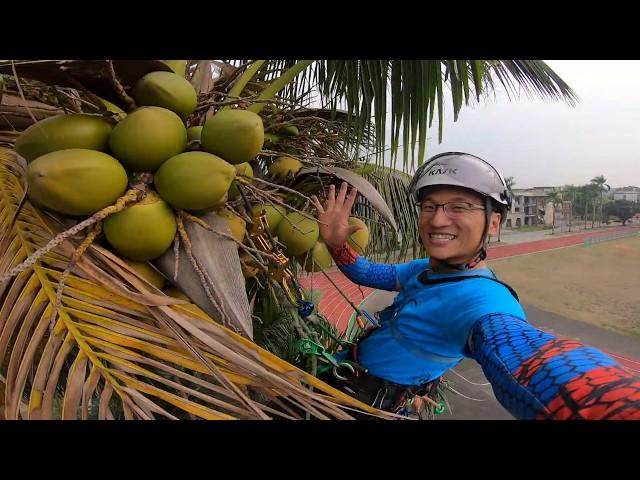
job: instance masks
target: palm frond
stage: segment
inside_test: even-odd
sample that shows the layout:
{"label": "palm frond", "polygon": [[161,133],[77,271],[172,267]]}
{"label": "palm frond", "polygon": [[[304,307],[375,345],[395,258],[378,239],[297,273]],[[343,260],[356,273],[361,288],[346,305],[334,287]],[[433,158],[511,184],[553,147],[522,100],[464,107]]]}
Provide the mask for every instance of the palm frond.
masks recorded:
{"label": "palm frond", "polygon": [[[480,100],[481,96],[494,92],[500,83],[510,97],[517,97],[522,90],[528,95],[574,105],[578,97],[575,93],[544,61],[534,60],[320,60],[289,84],[282,95],[291,98],[301,92],[311,92],[316,84],[324,106],[334,111],[340,108],[345,108],[350,123],[354,123],[353,135],[348,138],[348,143],[359,145],[368,122],[373,123],[375,130],[375,151],[382,152],[386,147],[385,128],[387,120],[387,90],[390,94],[391,142],[393,167],[397,158],[399,145],[403,145],[402,169],[410,169],[415,165],[414,150],[418,143],[418,165],[423,161],[428,127],[432,125],[434,113],[438,113],[439,137],[441,142],[444,110],[444,86],[449,86],[455,121],[463,105],[469,104],[472,99]],[[292,66],[295,62],[269,61],[264,66],[265,71]],[[383,157],[379,155],[376,160],[379,164]]]}
{"label": "palm frond", "polygon": [[373,209],[365,198],[354,205],[354,214],[363,218],[369,227],[370,233],[370,241],[367,250],[367,254],[384,261],[402,261],[411,252],[414,258],[421,254],[421,245],[419,240],[417,210],[409,191],[410,176],[404,172],[383,166],[366,165],[357,170],[362,176],[372,184],[390,208],[397,225],[397,236],[388,224],[380,219],[377,210]]}

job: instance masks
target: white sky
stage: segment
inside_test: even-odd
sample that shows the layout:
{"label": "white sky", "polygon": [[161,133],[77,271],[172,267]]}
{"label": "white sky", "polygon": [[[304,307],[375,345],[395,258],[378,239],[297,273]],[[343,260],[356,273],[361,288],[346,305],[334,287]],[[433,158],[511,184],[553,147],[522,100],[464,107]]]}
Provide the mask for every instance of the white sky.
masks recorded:
{"label": "white sky", "polygon": [[463,151],[477,155],[493,163],[506,176],[515,177],[516,188],[587,183],[597,175],[604,175],[612,187],[633,185],[640,186],[640,61],[570,61],[552,60],[547,62],[576,92],[580,98],[574,109],[566,104],[528,98],[523,94],[519,100],[509,100],[503,92],[487,102],[482,99],[479,105],[463,107],[454,124],[451,102],[446,102],[445,120],[442,144],[438,144],[437,120],[429,133],[426,157],[445,151]]}

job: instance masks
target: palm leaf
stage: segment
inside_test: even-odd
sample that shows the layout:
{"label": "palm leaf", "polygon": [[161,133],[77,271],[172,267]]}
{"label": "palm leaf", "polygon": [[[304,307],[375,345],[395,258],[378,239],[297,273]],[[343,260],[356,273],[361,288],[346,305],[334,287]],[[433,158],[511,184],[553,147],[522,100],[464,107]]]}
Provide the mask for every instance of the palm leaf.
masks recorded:
{"label": "palm leaf", "polygon": [[[427,126],[431,126],[434,112],[438,112],[439,138],[441,142],[444,110],[444,85],[449,86],[455,121],[463,105],[468,105],[471,99],[480,100],[481,96],[494,92],[497,84],[501,84],[510,97],[517,97],[521,90],[527,95],[574,104],[577,99],[575,92],[542,60],[427,60],[423,61],[405,60],[319,60],[284,88],[283,96],[307,92],[312,95],[316,84],[323,103],[334,111],[344,107],[348,115],[348,121],[354,125],[353,135],[348,137],[348,143],[359,146],[365,130],[373,117],[378,164],[382,161],[382,153],[386,148],[385,128],[387,119],[386,101],[388,89],[391,96],[391,135],[392,161],[396,162],[399,145],[403,146],[403,168],[414,166],[413,154],[417,143],[420,147],[418,153],[418,163],[422,163],[427,136]],[[282,61],[267,61],[263,68],[268,69],[291,67],[297,62],[292,60],[285,65]]]}
{"label": "palm leaf", "polygon": [[[193,305],[170,305],[180,302],[164,296],[143,280],[123,262],[100,246],[91,247],[79,261],[66,281],[55,327],[50,328],[58,281],[74,250],[72,242],[67,240],[36,261],[32,266],[0,285],[0,373],[4,387],[4,415],[7,419],[88,418],[124,418],[128,419],[191,418],[215,419],[292,417],[290,404],[319,418],[349,418],[343,406],[385,415],[339,392],[222,326]],[[28,201],[18,210],[25,193],[19,176],[24,167],[11,150],[0,149],[0,224],[2,228],[0,271],[6,273],[47,243],[57,232],[55,225]],[[269,406],[256,402],[257,397],[275,400]],[[305,385],[313,385],[321,394],[311,392]]]}
{"label": "palm leaf", "polygon": [[372,204],[367,201],[355,203],[354,214],[364,219],[370,229],[370,239],[367,253],[378,259],[401,261],[411,252],[413,258],[422,254],[421,245],[419,239],[417,210],[409,191],[409,186],[411,178],[408,174],[388,167],[368,165],[359,169],[360,174],[373,186],[390,210],[392,217],[396,219],[397,229],[393,230],[384,223],[379,221],[377,212],[371,208]]}

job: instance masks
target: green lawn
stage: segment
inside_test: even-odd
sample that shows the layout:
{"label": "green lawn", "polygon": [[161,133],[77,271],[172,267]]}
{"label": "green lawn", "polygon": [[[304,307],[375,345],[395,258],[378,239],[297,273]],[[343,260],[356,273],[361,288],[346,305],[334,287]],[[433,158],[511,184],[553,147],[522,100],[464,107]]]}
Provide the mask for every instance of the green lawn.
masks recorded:
{"label": "green lawn", "polygon": [[518,293],[523,302],[568,317],[629,334],[640,335],[640,235],[586,246],[581,245],[516,257],[493,260],[489,264],[499,278],[512,286]]}

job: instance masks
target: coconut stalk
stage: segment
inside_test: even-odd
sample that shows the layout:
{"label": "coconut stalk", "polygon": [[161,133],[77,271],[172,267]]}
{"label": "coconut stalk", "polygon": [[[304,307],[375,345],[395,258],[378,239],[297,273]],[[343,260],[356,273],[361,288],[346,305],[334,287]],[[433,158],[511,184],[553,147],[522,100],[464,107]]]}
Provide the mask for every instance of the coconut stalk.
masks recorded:
{"label": "coconut stalk", "polygon": [[[232,99],[240,96],[247,83],[252,79],[260,68],[265,62],[265,60],[257,60],[249,66],[245,72],[237,79],[232,88],[227,95],[227,99],[228,98]],[[227,105],[222,108],[222,110],[227,109],[231,107],[231,105]]]}

